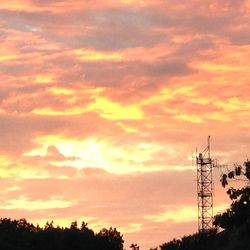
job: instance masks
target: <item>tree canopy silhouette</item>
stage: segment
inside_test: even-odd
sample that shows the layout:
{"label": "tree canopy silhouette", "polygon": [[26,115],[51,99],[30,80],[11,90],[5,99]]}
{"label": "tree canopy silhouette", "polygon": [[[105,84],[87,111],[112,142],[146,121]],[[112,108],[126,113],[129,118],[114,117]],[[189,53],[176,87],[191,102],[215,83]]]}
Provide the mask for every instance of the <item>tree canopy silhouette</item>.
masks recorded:
{"label": "tree canopy silhouette", "polygon": [[17,220],[13,220],[6,218],[0,218],[0,249],[7,250],[57,250],[55,249],[65,250],[123,250],[123,237],[115,228],[103,229],[98,233],[96,235],[92,230],[88,228],[87,224],[84,221],[79,229],[76,222],[72,222],[70,228],[56,227],[54,226],[53,222],[47,222],[43,229],[37,225],[37,227],[23,219]]}
{"label": "tree canopy silhouette", "polygon": [[247,183],[243,188],[238,188],[230,187],[227,191],[228,195],[232,201],[230,207],[225,213],[219,214],[215,216],[214,225],[218,226],[225,229],[230,229],[244,225],[250,230],[250,188],[249,184],[250,180],[250,161],[247,160],[243,166],[236,166],[234,170],[229,172],[228,174],[223,174],[221,181],[223,187],[229,186],[229,180],[239,176],[243,176],[246,178],[241,180]]}

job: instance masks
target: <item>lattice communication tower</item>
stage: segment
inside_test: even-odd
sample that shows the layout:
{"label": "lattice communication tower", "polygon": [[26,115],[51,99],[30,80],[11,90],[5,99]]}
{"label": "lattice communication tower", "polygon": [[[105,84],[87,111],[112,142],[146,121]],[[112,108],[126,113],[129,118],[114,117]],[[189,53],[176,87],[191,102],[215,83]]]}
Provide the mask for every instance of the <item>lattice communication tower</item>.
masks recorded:
{"label": "lattice communication tower", "polygon": [[212,171],[213,165],[212,160],[210,156],[210,136],[208,136],[208,144],[206,148],[204,149],[202,153],[196,154],[197,176],[197,182],[198,204],[198,228],[199,232],[204,232],[210,229],[212,229],[213,225],[213,190]]}

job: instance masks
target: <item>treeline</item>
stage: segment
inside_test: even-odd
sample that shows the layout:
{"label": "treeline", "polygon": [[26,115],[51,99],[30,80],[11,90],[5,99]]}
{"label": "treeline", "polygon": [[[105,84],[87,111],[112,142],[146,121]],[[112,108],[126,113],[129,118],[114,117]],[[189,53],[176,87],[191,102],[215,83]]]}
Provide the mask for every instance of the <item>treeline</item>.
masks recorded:
{"label": "treeline", "polygon": [[185,236],[180,239],[173,239],[173,240],[163,244],[160,247],[161,250],[249,250],[250,244],[250,238],[249,227],[247,230],[246,225],[230,230],[226,230],[218,233],[216,228],[210,231],[202,233],[198,233],[191,235]]}
{"label": "treeline", "polygon": [[245,224],[241,225],[241,226],[219,232],[215,229],[206,232],[185,236],[180,239],[174,239],[168,242],[161,245],[160,248],[162,250],[249,250],[250,244],[250,228]]}
{"label": "treeline", "polygon": [[17,220],[13,220],[6,218],[2,218],[0,221],[0,249],[5,250],[122,250],[124,241],[123,241],[122,236],[115,228],[103,229],[98,233],[96,235],[93,230],[89,229],[86,223],[83,222],[80,227],[77,226],[77,222],[73,222],[69,228],[65,227],[65,228],[58,226],[54,227],[53,222],[47,223],[42,229],[39,225],[35,226],[24,219]]}

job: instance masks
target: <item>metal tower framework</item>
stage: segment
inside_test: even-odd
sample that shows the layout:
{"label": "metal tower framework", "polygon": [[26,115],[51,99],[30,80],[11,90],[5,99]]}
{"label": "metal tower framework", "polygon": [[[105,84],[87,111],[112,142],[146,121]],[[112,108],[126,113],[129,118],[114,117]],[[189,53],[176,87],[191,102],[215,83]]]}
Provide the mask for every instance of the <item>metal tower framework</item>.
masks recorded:
{"label": "metal tower framework", "polygon": [[198,155],[196,151],[197,176],[197,182],[198,204],[198,228],[199,232],[203,232],[208,230],[212,228],[213,226],[213,190],[212,173],[213,163],[212,165],[212,160],[210,156],[210,136],[208,136],[208,143],[207,147],[203,150],[203,152]]}

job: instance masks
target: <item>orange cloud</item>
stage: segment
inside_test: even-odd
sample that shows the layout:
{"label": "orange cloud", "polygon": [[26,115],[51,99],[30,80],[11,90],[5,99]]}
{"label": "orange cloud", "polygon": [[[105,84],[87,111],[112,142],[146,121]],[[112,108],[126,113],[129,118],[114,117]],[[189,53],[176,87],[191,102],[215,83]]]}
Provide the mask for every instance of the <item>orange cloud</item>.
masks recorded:
{"label": "orange cloud", "polygon": [[3,1],[1,1],[1,9],[10,10],[27,10],[30,6],[31,8],[32,4],[31,1],[27,0],[13,0],[9,2]]}
{"label": "orange cloud", "polygon": [[106,52],[101,52],[90,50],[78,49],[74,51],[74,52],[77,57],[78,58],[82,60],[91,61],[104,61],[108,60],[117,61],[122,60],[122,55],[118,53],[109,52],[105,53]]}

